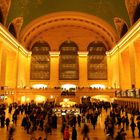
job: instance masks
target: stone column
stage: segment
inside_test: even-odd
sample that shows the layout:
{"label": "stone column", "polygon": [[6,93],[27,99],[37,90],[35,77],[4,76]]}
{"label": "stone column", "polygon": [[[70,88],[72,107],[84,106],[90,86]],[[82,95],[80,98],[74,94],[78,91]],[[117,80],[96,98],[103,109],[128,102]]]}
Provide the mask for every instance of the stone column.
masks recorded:
{"label": "stone column", "polygon": [[130,59],[129,57],[130,65],[130,70],[131,84],[131,88],[135,87],[136,85],[136,79],[135,74],[136,76],[135,71],[135,55],[134,57],[135,53],[134,46],[132,43],[129,47],[129,55]]}
{"label": "stone column", "polygon": [[87,58],[88,52],[78,52],[79,58],[79,87],[88,87],[89,86],[88,84],[88,80],[87,73],[88,75],[87,66]]}
{"label": "stone column", "polygon": [[59,83],[59,56],[60,52],[50,52],[50,83],[49,87],[52,88],[56,86],[60,86]]}

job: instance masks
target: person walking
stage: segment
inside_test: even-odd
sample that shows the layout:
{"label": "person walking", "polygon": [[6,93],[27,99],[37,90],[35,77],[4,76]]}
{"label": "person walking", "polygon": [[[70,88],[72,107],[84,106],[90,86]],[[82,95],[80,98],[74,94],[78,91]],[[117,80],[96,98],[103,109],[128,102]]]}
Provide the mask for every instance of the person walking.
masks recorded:
{"label": "person walking", "polygon": [[77,122],[78,120],[78,126],[81,127],[81,117],[78,113]]}
{"label": "person walking", "polygon": [[138,120],[137,122],[138,134],[139,139],[140,137],[140,120]]}
{"label": "person walking", "polygon": [[83,140],[85,140],[87,138],[89,140],[89,135],[88,137],[89,129],[89,128],[87,124],[84,124],[84,126],[82,130],[83,138]]}
{"label": "person walking", "polygon": [[132,133],[133,138],[135,138],[135,129],[136,125],[133,119],[130,125]]}
{"label": "person walking", "polygon": [[7,130],[8,132],[10,121],[10,119],[8,118],[6,118],[6,124]]}
{"label": "person walking", "polygon": [[64,128],[64,132],[63,139],[65,140],[69,140],[70,137],[69,126],[66,126],[65,130]]}
{"label": "person walking", "polygon": [[75,127],[76,126],[73,126],[72,131],[72,140],[77,140],[77,131]]}

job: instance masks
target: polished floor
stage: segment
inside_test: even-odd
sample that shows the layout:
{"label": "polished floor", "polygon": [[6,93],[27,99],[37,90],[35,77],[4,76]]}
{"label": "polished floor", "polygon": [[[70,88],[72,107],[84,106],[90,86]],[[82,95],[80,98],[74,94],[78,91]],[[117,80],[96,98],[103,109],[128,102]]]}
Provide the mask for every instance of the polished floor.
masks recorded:
{"label": "polished floor", "polygon": [[[106,140],[106,134],[104,132],[104,119],[106,118],[107,114],[105,111],[102,111],[102,114],[99,116],[97,126],[95,130],[93,130],[93,128],[89,122],[88,125],[90,129],[90,133],[89,134],[90,140]],[[15,127],[15,131],[13,140],[29,140],[31,139],[31,135],[26,133],[26,132],[21,126],[21,122],[24,115],[19,114],[18,119],[17,126]],[[52,135],[50,135],[48,136],[48,140],[63,140],[63,138],[60,131],[61,129],[61,118],[59,118],[58,121],[58,126],[57,130],[53,130]],[[5,128],[0,128],[0,140],[8,140],[8,131],[6,130],[6,126]],[[37,139],[39,136],[43,136],[41,137],[45,138],[45,133],[42,131],[38,130],[33,134]],[[78,136],[78,140],[82,140],[82,136],[81,132],[83,124],[82,124],[81,128],[77,126],[76,128],[77,130]],[[130,129],[125,132],[127,133],[126,140],[130,140],[134,139],[132,137],[131,131]],[[135,140],[136,140],[140,139],[139,137],[138,139],[138,132],[136,127],[135,134]],[[6,114],[6,118],[7,116],[11,118],[13,116],[7,113]],[[119,131],[118,130],[117,126],[115,126],[115,132]],[[12,126],[12,121],[11,124]]]}

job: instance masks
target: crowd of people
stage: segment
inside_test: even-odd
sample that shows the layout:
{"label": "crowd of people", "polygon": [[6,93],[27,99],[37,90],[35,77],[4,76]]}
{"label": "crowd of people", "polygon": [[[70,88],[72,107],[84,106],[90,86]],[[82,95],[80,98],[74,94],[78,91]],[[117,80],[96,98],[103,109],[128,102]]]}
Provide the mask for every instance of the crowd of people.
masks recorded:
{"label": "crowd of people", "polygon": [[[102,110],[105,110],[108,115],[107,116],[104,122],[104,131],[107,140],[125,140],[127,135],[127,130],[131,128],[132,134],[132,138],[135,138],[135,130],[137,127],[138,131],[138,136],[140,139],[140,116],[138,115],[137,115],[135,120],[135,114],[132,114],[131,117],[128,116],[127,107],[123,107],[118,105],[118,104],[100,101],[98,100],[93,101],[95,102],[84,102],[80,104],[77,104],[73,107],[81,109],[80,110],[80,114],[76,115],[72,114],[67,114],[62,116],[62,124],[61,131],[63,138],[63,140],[67,140],[71,139],[73,140],[77,140],[78,135],[77,131],[77,127],[81,127],[81,123],[83,124],[80,132],[83,136],[83,140],[87,139],[89,140],[90,139],[89,134],[90,130],[89,125],[90,123],[93,127],[93,131],[94,129],[95,131],[98,119],[98,118],[102,112]],[[45,138],[44,138],[40,136],[39,137],[38,139],[33,136],[31,136],[31,140],[45,140],[49,139],[49,135],[51,135],[53,129],[57,129],[58,119],[58,118],[54,112],[53,113],[53,108],[57,106],[52,102],[46,102],[46,103],[38,105],[34,103],[25,104],[21,105],[16,104],[16,103],[9,105],[8,109],[9,113],[12,113],[12,121],[9,117],[5,118],[5,110],[0,110],[1,113],[0,118],[1,126],[2,128],[6,126],[8,133],[9,131],[9,136],[8,140],[13,140],[13,136],[17,123],[18,115],[22,113],[24,117],[23,117],[21,125],[27,133],[28,134],[34,134],[37,130],[44,131],[45,133]],[[11,121],[13,125],[9,128],[10,124],[10,120]]]}

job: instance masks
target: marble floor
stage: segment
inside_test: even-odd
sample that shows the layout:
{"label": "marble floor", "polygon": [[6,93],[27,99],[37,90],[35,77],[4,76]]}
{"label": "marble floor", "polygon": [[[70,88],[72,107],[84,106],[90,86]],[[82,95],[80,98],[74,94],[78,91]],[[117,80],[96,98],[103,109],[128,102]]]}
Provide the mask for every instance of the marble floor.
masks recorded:
{"label": "marble floor", "polygon": [[[107,114],[104,110],[100,116],[99,116],[96,129],[94,130],[90,123],[87,123],[90,129],[90,133],[89,134],[90,140],[106,140],[106,134],[104,132],[104,119],[106,118]],[[26,132],[21,126],[21,122],[24,115],[19,114],[18,119],[17,126],[15,128],[14,139],[12,140],[29,140],[31,139],[31,135],[26,133]],[[53,130],[51,135],[48,136],[48,140],[63,140],[60,130],[61,130],[61,118],[58,118],[58,126],[57,130]],[[6,126],[5,128],[0,128],[0,140],[8,140],[8,131],[6,130]],[[39,136],[43,136],[41,137],[45,138],[45,133],[42,131],[38,130],[33,134],[37,139]],[[82,123],[81,127],[76,127],[78,135],[78,140],[82,140],[82,136],[81,132],[83,125]],[[133,140],[131,132],[131,130],[130,129],[125,132],[127,133],[126,140]],[[136,127],[135,134],[135,140],[136,140],[140,139],[139,137],[138,139],[138,132]],[[10,118],[13,116],[7,113],[6,112],[6,116],[10,117]],[[119,131],[118,130],[117,126],[115,126],[115,132]],[[12,121],[11,124],[12,126]],[[71,132],[71,129],[70,130]]]}

